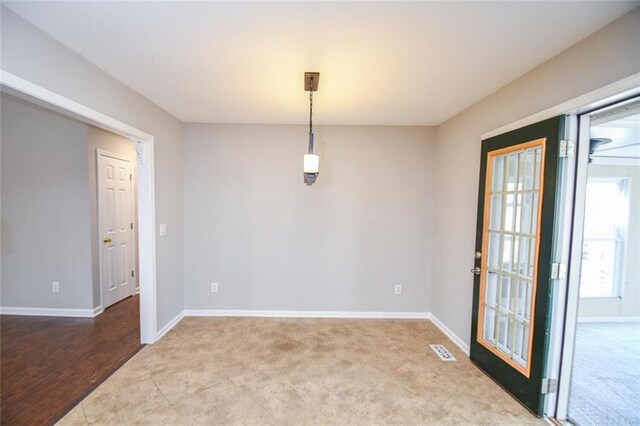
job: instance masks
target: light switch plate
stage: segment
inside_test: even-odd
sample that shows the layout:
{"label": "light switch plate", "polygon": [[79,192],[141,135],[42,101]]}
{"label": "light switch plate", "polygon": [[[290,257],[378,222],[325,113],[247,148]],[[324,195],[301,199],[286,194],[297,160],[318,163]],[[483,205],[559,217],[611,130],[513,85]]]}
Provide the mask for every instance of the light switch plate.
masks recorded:
{"label": "light switch plate", "polygon": [[160,224],[159,228],[159,232],[160,236],[166,236],[167,230],[167,225],[165,224]]}

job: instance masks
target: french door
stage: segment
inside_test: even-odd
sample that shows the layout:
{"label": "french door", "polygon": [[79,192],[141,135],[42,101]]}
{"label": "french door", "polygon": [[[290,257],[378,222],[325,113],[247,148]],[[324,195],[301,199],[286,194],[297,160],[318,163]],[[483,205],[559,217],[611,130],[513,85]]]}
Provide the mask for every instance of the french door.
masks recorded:
{"label": "french door", "polygon": [[475,262],[470,359],[537,416],[542,416],[543,404],[542,384],[547,351],[547,341],[551,303],[550,283],[556,206],[560,140],[564,137],[565,117],[560,116],[482,141]]}

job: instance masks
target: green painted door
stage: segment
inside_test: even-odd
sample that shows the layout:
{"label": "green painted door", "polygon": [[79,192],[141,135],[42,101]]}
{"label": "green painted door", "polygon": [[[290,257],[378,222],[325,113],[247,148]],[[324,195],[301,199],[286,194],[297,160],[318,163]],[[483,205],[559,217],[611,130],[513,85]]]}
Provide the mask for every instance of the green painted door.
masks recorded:
{"label": "green painted door", "polygon": [[542,379],[546,361],[550,309],[551,305],[550,280],[556,206],[560,140],[564,137],[565,117],[560,116],[482,141],[474,281],[470,359],[537,416],[543,415]]}

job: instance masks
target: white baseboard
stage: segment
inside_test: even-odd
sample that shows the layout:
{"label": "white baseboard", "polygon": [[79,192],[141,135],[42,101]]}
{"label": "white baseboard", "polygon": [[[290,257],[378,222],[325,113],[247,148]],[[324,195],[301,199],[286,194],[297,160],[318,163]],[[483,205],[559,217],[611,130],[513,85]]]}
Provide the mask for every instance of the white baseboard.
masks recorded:
{"label": "white baseboard", "polygon": [[591,317],[587,316],[578,317],[578,323],[599,323],[612,322],[616,323],[631,322],[635,323],[636,322],[640,322],[640,316],[595,316]]}
{"label": "white baseboard", "polygon": [[100,306],[97,307],[93,309],[93,316],[95,317],[99,315],[104,312],[104,309],[101,304]]}
{"label": "white baseboard", "polygon": [[182,311],[177,315],[165,325],[162,329],[157,332],[155,342],[158,342],[161,338],[181,321],[185,315],[185,311]]}
{"label": "white baseboard", "polygon": [[429,319],[431,315],[427,312],[381,312],[337,311],[286,311],[264,310],[208,310],[188,309],[184,311],[184,316],[199,316],[222,317],[260,317],[283,318],[331,318],[354,319]]}
{"label": "white baseboard", "polygon": [[93,318],[101,312],[102,306],[94,309],[76,309],[54,308],[41,308],[19,307],[0,307],[0,314],[5,315],[37,316],[66,317],[70,317]]}
{"label": "white baseboard", "polygon": [[435,316],[432,314],[430,314],[430,320],[451,340],[452,340],[468,357],[470,353],[470,349],[468,344],[466,343]]}

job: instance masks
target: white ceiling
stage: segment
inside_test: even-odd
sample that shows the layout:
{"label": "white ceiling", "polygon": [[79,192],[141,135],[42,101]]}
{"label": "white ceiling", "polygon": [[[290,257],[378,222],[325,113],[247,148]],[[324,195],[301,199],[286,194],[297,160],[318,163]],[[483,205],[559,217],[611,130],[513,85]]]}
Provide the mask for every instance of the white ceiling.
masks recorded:
{"label": "white ceiling", "polygon": [[320,89],[314,100],[314,119],[322,124],[437,125],[637,6],[638,2],[599,2],[295,2],[289,3],[203,2],[8,2],[8,7],[184,122],[265,123],[305,123],[308,119],[308,95],[303,89],[303,71],[320,71]]}
{"label": "white ceiling", "polygon": [[590,137],[595,138],[606,138],[611,139],[610,143],[601,146],[592,156],[595,159],[606,159],[610,163],[615,159],[621,159],[632,160],[631,162],[627,161],[625,164],[640,166],[640,103],[636,107],[622,114],[612,116],[602,122],[595,125],[591,128]]}

